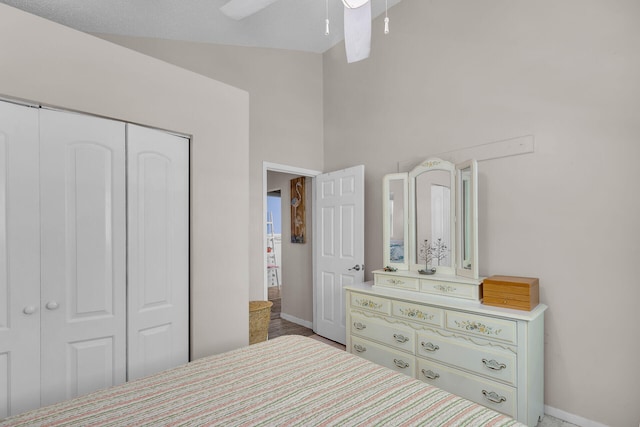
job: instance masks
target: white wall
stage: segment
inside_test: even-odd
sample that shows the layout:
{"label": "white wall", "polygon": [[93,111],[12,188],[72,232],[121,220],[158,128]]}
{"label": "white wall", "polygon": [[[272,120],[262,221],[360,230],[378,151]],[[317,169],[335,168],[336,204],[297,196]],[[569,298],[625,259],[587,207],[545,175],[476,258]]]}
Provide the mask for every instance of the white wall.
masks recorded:
{"label": "white wall", "polygon": [[[7,97],[20,98],[41,103],[180,132],[192,135],[191,158],[191,348],[194,359],[248,344],[248,263],[246,257],[236,256],[248,252],[249,235],[247,229],[249,202],[248,96],[246,92],[85,34],[0,4],[0,94]],[[222,180],[233,182],[233,186],[211,185]]]}
{"label": "white wall", "polygon": [[[197,43],[106,35],[99,35],[106,39],[248,91],[250,95],[250,149],[249,178],[250,182],[249,237],[249,294],[251,300],[264,300],[263,241],[264,237],[262,211],[263,197],[263,161],[287,165],[310,170],[323,170],[322,56],[318,54],[271,49],[225,46]],[[221,228],[227,225],[218,224]]]}
{"label": "white wall", "polygon": [[[200,172],[193,177],[202,186],[194,190],[195,222],[202,233],[192,244],[196,264],[193,282],[203,297],[196,307],[209,309],[194,325],[203,344],[198,354],[236,344],[231,335],[215,325],[234,325],[235,317],[222,321],[223,314],[237,310],[249,297],[244,284],[249,278],[227,251],[249,252],[252,294],[262,286],[262,204],[261,165],[262,160],[317,170],[332,170],[360,163],[366,164],[366,269],[382,267],[381,181],[383,174],[396,171],[396,163],[450,150],[528,134],[535,136],[535,153],[480,163],[481,273],[537,276],[541,281],[541,298],[549,307],[546,318],[545,403],[562,411],[615,426],[637,425],[640,420],[640,363],[640,326],[636,314],[640,291],[633,266],[640,251],[640,203],[638,199],[640,112],[640,4],[635,0],[544,0],[533,2],[515,0],[405,1],[390,9],[391,35],[380,35],[381,20],[376,21],[371,59],[347,66],[342,45],[322,56],[249,48],[234,48],[127,38],[132,47],[250,91],[251,97],[251,170],[241,161],[243,146],[230,142],[242,137],[230,135],[223,146],[203,146],[192,154]],[[226,104],[208,105],[202,99],[214,94],[235,99],[234,92],[139,56],[123,74],[140,73],[135,77],[112,76],[130,54],[54,25],[1,8],[0,92],[88,111],[192,133],[215,136],[216,117],[227,112]],[[224,197],[228,206],[246,203],[246,185],[251,185],[249,214],[215,211],[211,183],[222,178],[235,184]],[[196,117],[164,108],[160,98],[178,97],[186,76],[187,91],[207,108]],[[136,102],[108,85],[95,84],[104,79],[107,83],[120,82],[158,102]],[[233,246],[220,253],[213,235],[222,230]],[[99,69],[87,73],[78,49]],[[212,259],[228,262],[222,270],[208,266]],[[44,79],[33,74],[51,68],[54,76]],[[232,226],[215,227],[211,218],[225,220]]]}
{"label": "white wall", "polygon": [[545,332],[545,403],[553,408],[612,426],[637,426],[640,421],[640,323],[637,316],[640,290],[636,268],[640,254],[640,140],[640,1],[548,0],[535,1],[506,0],[404,1],[389,11],[391,34],[382,36],[380,19],[375,22],[371,59],[347,66],[342,45],[324,54],[325,170],[363,163],[366,167],[366,263],[369,271],[382,266],[381,176],[396,171],[397,161],[422,158],[455,149],[525,135],[535,136],[535,154],[480,162],[480,270],[483,275],[502,274],[540,277],[542,302],[548,305]]}

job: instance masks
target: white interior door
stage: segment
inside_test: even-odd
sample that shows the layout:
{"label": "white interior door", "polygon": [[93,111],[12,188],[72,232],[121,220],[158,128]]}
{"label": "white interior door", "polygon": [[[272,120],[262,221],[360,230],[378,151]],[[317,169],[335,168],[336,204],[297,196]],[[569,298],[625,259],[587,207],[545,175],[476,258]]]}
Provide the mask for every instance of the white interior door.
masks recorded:
{"label": "white interior door", "polygon": [[0,419],[38,407],[40,403],[40,247],[38,145],[38,109],[0,101]]}
{"label": "white interior door", "polygon": [[49,404],[123,382],[126,376],[126,294],[125,161],[125,123],[70,113],[40,110],[40,167],[41,239],[41,273],[42,405]]}
{"label": "white interior door", "polygon": [[314,224],[315,228],[313,236],[314,242],[314,329],[316,333],[337,342],[346,343],[344,287],[364,281],[364,166],[360,165],[339,171],[318,175],[315,180]]}
{"label": "white interior door", "polygon": [[128,380],[134,379],[188,362],[189,250],[189,143],[188,139],[151,129],[127,124],[128,187]]}

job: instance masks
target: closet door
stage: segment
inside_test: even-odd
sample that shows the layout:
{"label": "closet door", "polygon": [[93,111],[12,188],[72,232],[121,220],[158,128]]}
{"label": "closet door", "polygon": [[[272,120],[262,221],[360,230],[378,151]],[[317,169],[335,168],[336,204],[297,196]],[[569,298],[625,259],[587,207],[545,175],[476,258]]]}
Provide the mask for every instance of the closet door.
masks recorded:
{"label": "closet door", "polygon": [[41,233],[42,279],[41,284],[42,318],[42,368],[41,393],[43,406],[123,382],[126,376],[126,313],[125,142],[125,123],[70,113],[41,110],[40,136],[41,162]]}
{"label": "closet door", "polygon": [[188,275],[189,253],[189,145],[187,139],[155,130],[127,124],[128,192],[128,379],[131,380],[188,362],[188,296],[189,279]]}
{"label": "closet door", "polygon": [[0,418],[20,413],[39,406],[40,366],[40,241],[38,186],[38,109],[0,101]]}

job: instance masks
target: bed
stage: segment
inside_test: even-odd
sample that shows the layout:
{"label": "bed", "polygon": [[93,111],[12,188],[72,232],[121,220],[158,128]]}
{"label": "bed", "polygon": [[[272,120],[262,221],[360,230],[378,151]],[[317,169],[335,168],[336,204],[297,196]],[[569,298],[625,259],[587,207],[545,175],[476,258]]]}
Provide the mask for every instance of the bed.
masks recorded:
{"label": "bed", "polygon": [[310,338],[298,336],[286,336],[222,354],[204,358],[164,372],[0,421],[0,426],[192,426],[209,425],[242,426],[267,425],[310,426],[422,425],[429,426],[523,426],[509,417]]}

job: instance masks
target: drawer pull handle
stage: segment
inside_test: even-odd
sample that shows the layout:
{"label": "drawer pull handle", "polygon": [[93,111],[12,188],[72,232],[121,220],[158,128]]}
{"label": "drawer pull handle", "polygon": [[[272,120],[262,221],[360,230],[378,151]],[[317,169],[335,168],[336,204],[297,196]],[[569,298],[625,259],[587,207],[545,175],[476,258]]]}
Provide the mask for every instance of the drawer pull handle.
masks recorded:
{"label": "drawer pull handle", "polygon": [[388,279],[388,283],[395,285],[399,285],[404,284],[404,281],[396,279]]}
{"label": "drawer pull handle", "polygon": [[402,369],[409,367],[409,364],[406,362],[400,359],[394,359],[394,364],[398,367]]}
{"label": "drawer pull handle", "polygon": [[366,328],[366,325],[359,322],[354,322],[353,327],[358,330],[362,330]]}
{"label": "drawer pull handle", "polygon": [[356,352],[361,353],[365,352],[366,351],[366,347],[358,344],[355,344],[353,347]]}
{"label": "drawer pull handle", "polygon": [[433,352],[437,351],[439,348],[439,346],[434,344],[430,342],[425,343],[424,341],[422,342],[421,343],[422,348],[427,351]]}
{"label": "drawer pull handle", "polygon": [[400,343],[404,343],[410,340],[409,339],[409,338],[401,334],[393,334],[393,338],[396,339],[394,340]]}
{"label": "drawer pull handle", "polygon": [[439,374],[432,371],[433,370],[428,370],[422,369],[421,371],[424,376],[429,379],[434,380],[440,377],[440,375]]}
{"label": "drawer pull handle", "polygon": [[504,369],[506,369],[506,364],[497,362],[496,360],[492,359],[493,360],[489,360],[482,358],[482,363],[488,368],[497,371]]}
{"label": "drawer pull handle", "polygon": [[487,392],[486,390],[482,390],[482,394],[484,395],[486,399],[494,403],[499,403],[497,404],[507,401],[506,397],[498,395],[497,393],[493,392]]}

